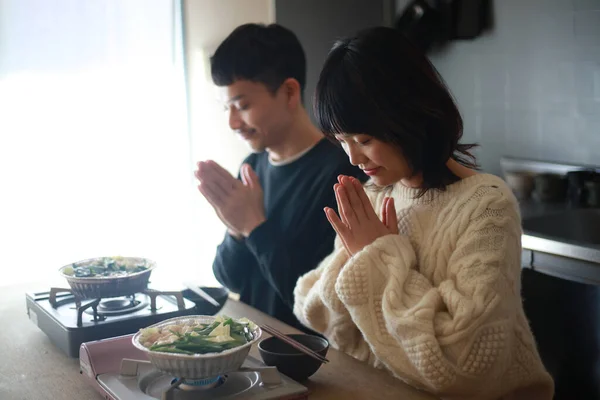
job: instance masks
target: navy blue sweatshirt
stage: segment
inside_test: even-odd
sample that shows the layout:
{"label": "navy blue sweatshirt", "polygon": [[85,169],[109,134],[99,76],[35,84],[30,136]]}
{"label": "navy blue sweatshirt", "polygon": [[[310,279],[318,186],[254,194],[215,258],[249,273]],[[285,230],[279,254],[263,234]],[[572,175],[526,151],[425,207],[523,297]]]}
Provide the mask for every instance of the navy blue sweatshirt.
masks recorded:
{"label": "navy blue sweatshirt", "polygon": [[228,234],[218,249],[213,265],[213,271],[219,282],[233,292],[240,294],[240,300],[290,325],[306,331],[293,314],[293,292],[298,278],[318,265],[320,261],[332,252],[335,233],[323,211],[324,207],[337,208],[333,187],[339,174],[354,176],[364,182],[367,178],[360,169],[352,166],[343,150],[324,138],[300,158],[288,164],[275,166],[270,163],[266,152],[250,155],[244,162],[249,164],[257,174],[264,192],[264,202],[266,221],[252,231],[248,238],[238,240]]}

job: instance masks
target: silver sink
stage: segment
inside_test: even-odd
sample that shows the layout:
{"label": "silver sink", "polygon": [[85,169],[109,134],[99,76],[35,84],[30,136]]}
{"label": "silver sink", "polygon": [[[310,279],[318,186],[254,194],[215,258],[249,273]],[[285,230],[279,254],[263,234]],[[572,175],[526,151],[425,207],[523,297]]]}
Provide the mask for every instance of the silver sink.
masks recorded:
{"label": "silver sink", "polygon": [[525,234],[542,237],[559,241],[583,246],[587,245],[600,246],[600,209],[573,209],[536,217],[524,218],[522,222],[523,226],[523,230]]}

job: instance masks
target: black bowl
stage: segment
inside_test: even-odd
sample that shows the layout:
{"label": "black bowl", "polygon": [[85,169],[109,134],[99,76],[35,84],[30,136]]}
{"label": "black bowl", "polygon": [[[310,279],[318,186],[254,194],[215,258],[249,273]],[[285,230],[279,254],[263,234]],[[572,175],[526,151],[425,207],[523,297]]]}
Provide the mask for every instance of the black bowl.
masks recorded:
{"label": "black bowl", "polygon": [[[316,372],[321,367],[321,362],[301,352],[290,345],[275,337],[269,337],[259,342],[258,346],[259,352],[265,364],[269,366],[275,366],[280,372],[297,381],[301,381],[305,380]],[[305,346],[325,357],[329,347],[328,341],[320,336],[303,334],[290,334],[285,335],[299,342]]]}
{"label": "black bowl", "polygon": [[213,305],[189,289],[185,289],[183,292],[183,296],[196,304],[196,311],[198,315],[216,315],[223,307],[228,298],[229,291],[223,287],[199,287],[219,303],[219,307]]}

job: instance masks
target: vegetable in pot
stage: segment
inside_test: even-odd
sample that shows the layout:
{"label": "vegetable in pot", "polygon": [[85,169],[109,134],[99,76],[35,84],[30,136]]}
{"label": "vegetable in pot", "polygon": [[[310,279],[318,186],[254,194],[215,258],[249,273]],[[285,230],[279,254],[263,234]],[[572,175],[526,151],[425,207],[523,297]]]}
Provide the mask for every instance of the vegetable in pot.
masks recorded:
{"label": "vegetable in pot", "polygon": [[66,275],[85,278],[90,277],[107,277],[124,276],[143,271],[148,269],[145,260],[140,262],[139,260],[134,261],[123,257],[105,257],[100,259],[96,259],[89,261],[85,261],[73,264],[64,268],[62,272]]}
{"label": "vegetable in pot", "polygon": [[146,328],[141,330],[140,343],[145,347],[152,351],[186,354],[192,355],[197,354],[217,353],[243,345],[254,339],[252,331],[256,329],[256,325],[250,321],[244,318],[236,320],[226,317],[217,317],[212,324],[204,324],[193,321],[163,326],[158,328]]}

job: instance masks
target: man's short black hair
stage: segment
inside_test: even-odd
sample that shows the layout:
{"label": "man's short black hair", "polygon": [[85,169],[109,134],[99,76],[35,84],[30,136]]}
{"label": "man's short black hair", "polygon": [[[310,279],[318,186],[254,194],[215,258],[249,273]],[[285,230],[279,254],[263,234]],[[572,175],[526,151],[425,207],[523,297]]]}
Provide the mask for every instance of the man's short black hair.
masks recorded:
{"label": "man's short black hair", "polygon": [[287,78],[295,78],[299,83],[303,94],[306,81],[306,60],[304,51],[297,37],[292,31],[277,24],[270,25],[250,23],[237,27],[220,45],[211,58],[211,73],[213,81],[217,86],[229,86],[237,80],[247,80],[265,84],[270,91],[275,92]]}

